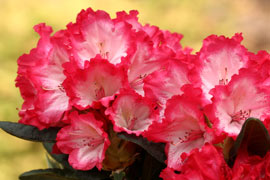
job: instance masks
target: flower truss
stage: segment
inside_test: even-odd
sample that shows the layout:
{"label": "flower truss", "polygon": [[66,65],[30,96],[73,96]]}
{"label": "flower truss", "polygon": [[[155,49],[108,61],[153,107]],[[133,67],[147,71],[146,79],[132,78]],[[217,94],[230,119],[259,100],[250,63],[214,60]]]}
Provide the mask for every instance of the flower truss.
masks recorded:
{"label": "flower truss", "polygon": [[[227,160],[228,141],[237,142],[247,119],[256,118],[269,130],[270,122],[270,54],[265,51],[260,51],[256,54],[248,51],[241,43],[243,39],[242,34],[236,34],[230,38],[222,36],[211,35],[205,39],[199,52],[195,52],[189,47],[182,47],[179,42],[184,37],[180,34],[162,30],[155,26],[143,25],[138,22],[138,11],[119,12],[113,20],[105,11],[95,11],[90,8],[80,12],[75,23],[69,23],[66,29],[58,31],[52,35],[52,28],[43,24],[36,25],[34,29],[40,36],[37,47],[31,50],[29,54],[22,55],[18,60],[18,75],[16,79],[16,85],[20,90],[24,102],[19,112],[20,119],[19,123],[36,127],[41,133],[48,129],[54,128],[59,130],[56,136],[53,154],[67,154],[69,164],[73,169],[87,171],[95,168],[115,172],[125,171],[138,161],[144,147],[138,148],[135,141],[129,141],[127,137],[140,138],[152,143],[165,145],[162,150],[166,156],[163,169],[158,175],[165,180],[203,180],[270,179],[270,153],[258,154],[250,154],[249,141],[241,140],[247,144],[246,150],[242,145],[238,150],[237,156],[230,165]],[[121,140],[122,135],[127,138]]]}

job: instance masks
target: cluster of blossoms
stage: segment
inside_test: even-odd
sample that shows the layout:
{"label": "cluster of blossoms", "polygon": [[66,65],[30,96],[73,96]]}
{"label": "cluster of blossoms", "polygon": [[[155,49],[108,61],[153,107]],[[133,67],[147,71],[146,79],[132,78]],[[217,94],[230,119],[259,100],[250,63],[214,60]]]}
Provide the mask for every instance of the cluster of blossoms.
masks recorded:
{"label": "cluster of blossoms", "polygon": [[229,167],[225,162],[221,148],[214,145],[221,143],[228,137],[236,139],[245,120],[250,117],[257,117],[268,126],[270,114],[270,55],[265,51],[260,51],[256,54],[247,51],[245,47],[241,45],[242,35],[237,33],[231,38],[213,35],[206,38],[199,52],[193,53],[191,48],[180,46],[182,35],[162,30],[155,26],[142,25],[138,22],[137,11],[121,12],[113,19],[104,11],[95,11],[88,9],[80,12],[75,23],[68,24],[66,29],[56,32],[53,36],[51,27],[41,23],[33,28],[41,36],[36,48],[18,59],[18,74],[15,85],[20,89],[24,102],[20,111],[20,123],[35,126],[41,130],[50,127],[59,127],[54,150],[69,155],[69,163],[74,169],[83,170],[89,170],[96,167],[100,170],[104,168],[108,149],[113,145],[111,131],[128,133],[143,137],[150,141],[166,144],[165,150],[167,158],[166,162],[167,168],[162,171],[160,175],[164,180],[185,179],[234,179],[254,177],[270,178],[270,152],[263,158],[256,156],[249,156],[243,152],[241,157],[237,157],[233,167]]}

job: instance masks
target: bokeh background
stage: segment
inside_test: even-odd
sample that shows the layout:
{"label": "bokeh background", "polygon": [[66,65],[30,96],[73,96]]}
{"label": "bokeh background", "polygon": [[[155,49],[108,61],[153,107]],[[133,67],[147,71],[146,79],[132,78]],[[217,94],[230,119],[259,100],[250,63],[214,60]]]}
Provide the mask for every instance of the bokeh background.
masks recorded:
{"label": "bokeh background", "polygon": [[[101,9],[106,11],[115,17],[115,12],[124,10],[127,11],[134,9],[139,10],[139,21],[143,24],[147,23],[158,26],[162,29],[165,29],[183,34],[185,38],[180,42],[185,46],[193,47],[196,51],[200,49],[203,39],[211,34],[225,35],[230,37],[237,32],[243,32],[244,39],[243,43],[250,51],[255,53],[259,50],[270,50],[270,0],[173,0],[0,0],[0,104],[0,121],[18,121],[18,111],[22,102],[19,92],[14,86],[14,80],[16,76],[17,65],[16,62],[18,57],[24,53],[28,53],[31,49],[35,47],[38,39],[37,34],[33,31],[32,27],[41,22],[51,25],[55,31],[62,29],[70,22],[74,22],[77,14],[83,9],[90,7],[96,10]],[[46,168],[46,162],[45,153],[40,144],[33,143],[18,139],[7,134],[0,130],[0,180],[16,180],[19,174],[32,169]]]}

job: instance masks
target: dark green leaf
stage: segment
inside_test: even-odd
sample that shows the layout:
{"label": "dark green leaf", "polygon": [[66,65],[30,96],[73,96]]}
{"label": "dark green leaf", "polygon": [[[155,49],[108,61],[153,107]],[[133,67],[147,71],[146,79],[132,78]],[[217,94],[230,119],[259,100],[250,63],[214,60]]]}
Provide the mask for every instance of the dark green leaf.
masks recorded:
{"label": "dark green leaf", "polygon": [[73,173],[68,172],[70,171],[66,171],[61,169],[40,169],[38,170],[34,170],[27,172],[24,173],[20,175],[19,179],[22,180],[80,180],[74,176]]}
{"label": "dark green leaf", "polygon": [[78,176],[80,180],[107,180],[112,178],[109,178],[109,177],[111,173],[112,172],[106,171],[99,171],[95,168],[89,171],[75,171],[75,175],[77,178]]}
{"label": "dark green leaf", "polygon": [[69,165],[68,160],[68,155],[64,154],[56,154],[52,153],[52,148],[53,150],[54,143],[43,143],[43,145],[49,155],[55,160],[59,163],[65,168],[70,171],[74,173],[76,177],[78,177],[83,180],[83,179],[98,180],[106,179],[110,176],[110,172],[104,171],[100,171],[95,168],[94,168],[91,170],[87,171],[83,171],[75,170]]}
{"label": "dark green leaf", "polygon": [[46,157],[48,168],[54,168],[63,169],[63,165],[58,162],[54,159],[48,154],[46,154]]}
{"label": "dark green leaf", "polygon": [[69,165],[68,160],[68,155],[64,154],[56,154],[52,153],[52,148],[53,150],[54,143],[50,143],[44,142],[43,145],[49,155],[54,159],[61,164],[66,168],[70,169],[74,169]]}
{"label": "dark green leaf", "polygon": [[259,119],[253,118],[248,118],[243,125],[241,130],[233,146],[230,151],[229,156],[229,160],[228,164],[232,167],[237,156],[243,149],[247,151],[249,155],[258,155],[262,157],[264,157],[266,154],[270,149],[270,137],[268,132],[263,123]]}
{"label": "dark green leaf", "polygon": [[4,121],[0,121],[0,128],[1,128],[8,133],[19,138],[32,141],[43,142],[54,142],[56,137],[56,135],[59,129],[57,128],[52,128],[41,130],[33,126],[29,125],[25,125],[20,123],[8,122]]}
{"label": "dark green leaf", "polygon": [[161,178],[159,176],[161,171],[166,168],[166,165],[157,161],[157,160],[150,155],[149,154],[145,154],[143,167],[142,170],[142,179],[145,180],[161,180]]}
{"label": "dark green leaf", "polygon": [[19,178],[21,180],[103,180],[108,179],[108,173],[106,172],[102,174],[102,173],[97,174],[96,172],[86,171],[79,171],[63,169],[37,169],[39,170],[34,170],[27,172],[23,173]]}
{"label": "dark green leaf", "polygon": [[166,161],[166,156],[164,151],[165,147],[165,144],[161,143],[156,143],[149,141],[146,139],[140,136],[138,138],[138,136],[125,133],[118,133],[118,137],[125,140],[132,142],[140,146],[145,150],[152,156],[158,160],[160,162],[164,163],[165,159]]}
{"label": "dark green leaf", "polygon": [[116,180],[123,180],[123,179],[125,176],[125,172],[121,171],[122,172],[116,173],[117,172],[113,173],[113,179]]}

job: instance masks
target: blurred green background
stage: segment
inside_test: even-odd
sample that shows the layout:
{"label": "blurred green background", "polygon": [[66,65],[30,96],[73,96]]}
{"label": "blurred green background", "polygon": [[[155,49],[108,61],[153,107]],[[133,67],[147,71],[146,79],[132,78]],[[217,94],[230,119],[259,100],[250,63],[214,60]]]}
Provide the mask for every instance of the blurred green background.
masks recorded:
{"label": "blurred green background", "polygon": [[[250,51],[255,52],[261,49],[270,50],[270,0],[204,0],[75,0],[0,0],[0,78],[1,82],[0,89],[0,121],[18,121],[17,114],[22,102],[19,92],[14,86],[14,80],[16,76],[17,65],[16,62],[17,58],[24,53],[28,53],[31,49],[35,47],[38,39],[37,34],[33,31],[32,27],[38,23],[45,22],[53,27],[54,31],[65,28],[65,25],[71,21],[75,21],[76,15],[83,9],[90,7],[96,10],[101,9],[110,13],[112,17],[115,17],[115,12],[125,10],[137,9],[139,12],[139,21],[143,24],[148,23],[170,31],[182,33],[184,37],[182,44],[192,47],[196,50],[200,49],[203,39],[211,34],[231,36],[236,32],[243,32],[244,39],[243,43]],[[18,175],[25,171],[46,167],[45,153],[40,144],[28,142],[18,139],[7,134],[0,130],[0,180],[12,180],[17,179]]]}

